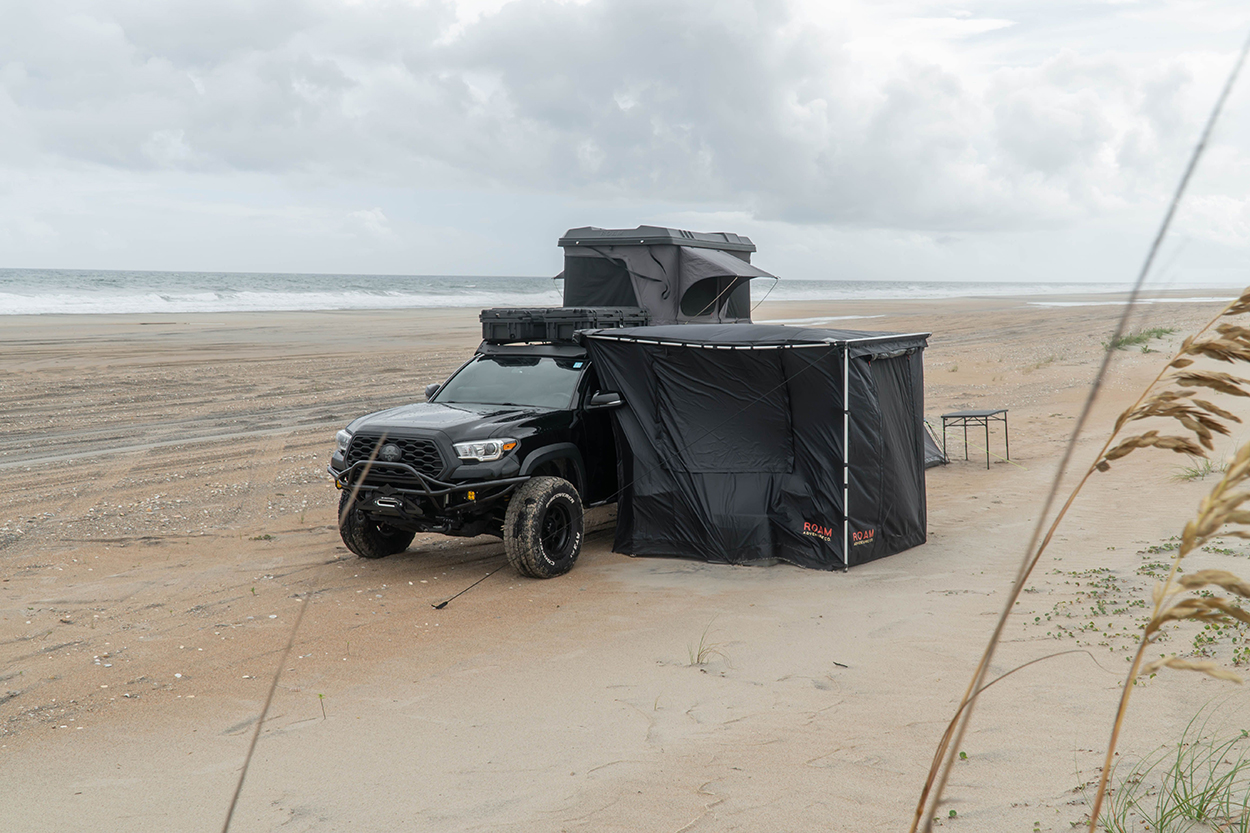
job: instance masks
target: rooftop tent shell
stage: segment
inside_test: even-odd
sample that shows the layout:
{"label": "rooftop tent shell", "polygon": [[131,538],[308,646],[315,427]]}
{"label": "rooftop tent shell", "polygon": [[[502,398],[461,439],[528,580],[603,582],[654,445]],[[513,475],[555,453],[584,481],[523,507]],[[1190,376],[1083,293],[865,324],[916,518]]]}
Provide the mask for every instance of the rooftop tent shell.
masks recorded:
{"label": "rooftop tent shell", "polygon": [[676,555],[723,563],[754,563],[780,560],[815,569],[845,568],[917,546],[926,540],[922,358],[928,335],[797,328],[774,325],[684,325],[584,331],[578,334],[599,373],[603,389],[618,391],[626,404],[613,413],[618,436],[620,493],[614,550],[637,555]]}
{"label": "rooftop tent shell", "polygon": [[590,227],[570,229],[558,242],[565,252],[564,285],[564,307],[641,307],[649,313],[652,324],[704,323],[738,323],[750,321],[750,279],[775,276],[750,264],[750,254],[757,249],[749,238],[730,233],[704,233],[643,225],[633,229],[602,229]]}

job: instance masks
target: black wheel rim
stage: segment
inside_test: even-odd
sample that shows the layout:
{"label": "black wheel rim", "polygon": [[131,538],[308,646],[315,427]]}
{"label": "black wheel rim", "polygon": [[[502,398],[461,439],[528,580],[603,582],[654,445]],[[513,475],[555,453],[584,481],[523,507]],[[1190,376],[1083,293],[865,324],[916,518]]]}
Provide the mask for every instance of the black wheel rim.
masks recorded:
{"label": "black wheel rim", "polygon": [[571,539],[572,515],[569,507],[562,502],[557,502],[548,507],[542,521],[540,538],[545,554],[557,558],[563,557]]}

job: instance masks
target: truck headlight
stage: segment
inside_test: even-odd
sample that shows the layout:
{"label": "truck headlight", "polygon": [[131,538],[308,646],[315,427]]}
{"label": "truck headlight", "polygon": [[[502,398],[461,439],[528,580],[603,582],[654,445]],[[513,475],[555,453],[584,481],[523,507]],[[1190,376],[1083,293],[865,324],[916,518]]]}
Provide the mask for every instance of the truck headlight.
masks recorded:
{"label": "truck headlight", "polygon": [[517,446],[516,440],[508,438],[499,438],[479,441],[455,443],[453,445],[454,449],[461,460],[479,461],[484,462],[497,460]]}
{"label": "truck headlight", "polygon": [[345,454],[350,444],[353,434],[345,429],[341,429],[336,434],[337,452],[340,454]]}

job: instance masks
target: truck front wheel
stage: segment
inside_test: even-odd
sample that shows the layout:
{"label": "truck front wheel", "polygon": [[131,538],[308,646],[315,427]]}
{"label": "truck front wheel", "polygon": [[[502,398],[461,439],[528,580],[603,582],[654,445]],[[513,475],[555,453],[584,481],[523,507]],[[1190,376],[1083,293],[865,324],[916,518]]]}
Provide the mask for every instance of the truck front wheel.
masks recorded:
{"label": "truck front wheel", "polygon": [[366,558],[380,558],[402,552],[408,548],[416,533],[405,531],[371,519],[365,513],[353,506],[351,489],[343,489],[339,506],[339,529],[342,540],[348,549],[356,555]]}
{"label": "truck front wheel", "polygon": [[583,506],[576,488],[566,480],[557,477],[544,476],[533,478],[521,485],[513,495],[507,509],[504,526],[504,543],[507,560],[522,575],[534,578],[550,578],[564,574],[571,570],[579,555],[583,536]]}

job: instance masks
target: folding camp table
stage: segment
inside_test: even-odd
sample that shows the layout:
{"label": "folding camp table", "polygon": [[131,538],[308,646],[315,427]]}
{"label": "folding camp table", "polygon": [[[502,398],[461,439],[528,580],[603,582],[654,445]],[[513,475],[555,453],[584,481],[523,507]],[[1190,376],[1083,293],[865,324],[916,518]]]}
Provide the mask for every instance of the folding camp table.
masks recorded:
{"label": "folding camp table", "polygon": [[990,467],[989,434],[989,425],[991,421],[1003,423],[1006,458],[1009,462],[1009,440],[1007,420],[1007,409],[995,409],[993,410],[971,410],[948,413],[942,415],[943,432],[943,454],[946,455],[946,430],[948,425],[955,427],[963,427],[965,451],[965,460],[968,460],[968,425],[984,426],[987,471]]}

